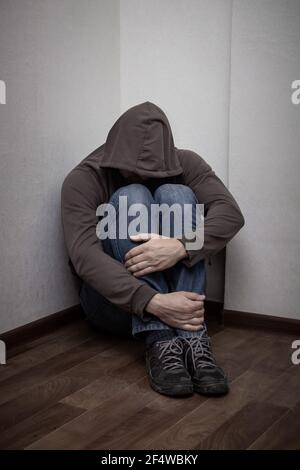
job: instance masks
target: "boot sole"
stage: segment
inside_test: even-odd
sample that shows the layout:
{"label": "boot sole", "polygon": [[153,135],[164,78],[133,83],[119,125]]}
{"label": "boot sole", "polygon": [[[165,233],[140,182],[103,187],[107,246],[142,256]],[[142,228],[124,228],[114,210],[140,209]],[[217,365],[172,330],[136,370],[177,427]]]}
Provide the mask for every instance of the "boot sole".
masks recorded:
{"label": "boot sole", "polygon": [[153,390],[163,395],[175,397],[179,397],[190,396],[194,393],[194,388],[192,384],[189,388],[185,387],[184,389],[180,388],[176,389],[176,387],[167,388],[160,386],[154,382],[152,381],[150,377],[147,378],[149,378],[149,382]]}
{"label": "boot sole", "polygon": [[199,394],[207,396],[218,396],[225,395],[229,392],[229,388],[228,384],[225,383],[221,384],[211,383],[213,384],[206,384],[205,386],[201,386],[197,384],[194,384],[194,391]]}

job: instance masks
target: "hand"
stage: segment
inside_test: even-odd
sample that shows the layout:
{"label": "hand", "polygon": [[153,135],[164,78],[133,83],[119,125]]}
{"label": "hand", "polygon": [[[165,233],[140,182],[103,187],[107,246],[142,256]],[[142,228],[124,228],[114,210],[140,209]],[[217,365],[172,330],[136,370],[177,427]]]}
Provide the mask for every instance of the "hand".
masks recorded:
{"label": "hand", "polygon": [[205,296],[196,293],[180,291],[171,293],[163,294],[158,293],[151,298],[146,307],[146,311],[153,314],[166,324],[174,328],[178,328],[190,331],[197,331],[201,329],[204,321],[204,302]]}
{"label": "hand", "polygon": [[133,242],[145,242],[133,248],[125,255],[125,267],[136,277],[140,277],[153,272],[162,271],[176,264],[180,260],[186,257],[187,254],[183,245],[178,239],[163,236],[156,234],[146,233],[132,236],[130,237]]}

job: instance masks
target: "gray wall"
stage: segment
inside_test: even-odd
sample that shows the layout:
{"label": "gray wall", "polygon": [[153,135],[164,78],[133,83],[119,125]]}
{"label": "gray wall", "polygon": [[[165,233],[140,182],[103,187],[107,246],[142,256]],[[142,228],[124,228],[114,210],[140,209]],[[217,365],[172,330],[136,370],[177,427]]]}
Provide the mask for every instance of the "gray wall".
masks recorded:
{"label": "gray wall", "polygon": [[0,331],[6,331],[78,303],[66,262],[66,257],[62,236],[60,216],[60,189],[62,181],[67,172],[85,156],[104,141],[112,122],[119,113],[119,3],[113,0],[16,0],[0,1],[0,78],[7,83],[7,104],[0,106],[0,171],[1,175],[0,196],[1,211],[0,252],[1,279],[0,286]]}
{"label": "gray wall", "polygon": [[229,187],[237,197],[246,217],[246,226],[229,246],[226,267],[226,289],[225,306],[230,309],[289,317],[300,318],[300,105],[293,105],[291,99],[291,83],[300,77],[300,0],[251,0],[236,0],[233,10],[230,124]]}

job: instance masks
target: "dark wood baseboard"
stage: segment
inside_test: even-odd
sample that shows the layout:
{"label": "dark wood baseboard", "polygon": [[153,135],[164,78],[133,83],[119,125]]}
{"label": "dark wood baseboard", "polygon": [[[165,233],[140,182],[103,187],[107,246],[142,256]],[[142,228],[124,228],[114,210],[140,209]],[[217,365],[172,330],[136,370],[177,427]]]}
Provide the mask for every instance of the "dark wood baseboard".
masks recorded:
{"label": "dark wood baseboard", "polygon": [[224,309],[223,313],[224,321],[225,326],[240,326],[244,327],[264,329],[264,330],[281,331],[287,333],[296,334],[300,334],[300,320],[274,316],[270,315],[259,314],[247,312],[237,311]]}
{"label": "dark wood baseboard", "polygon": [[[225,326],[238,326],[252,328],[258,328],[266,330],[279,331],[296,334],[300,334],[300,320],[284,318],[280,317],[229,310],[223,309],[223,303],[207,299],[206,304],[206,314],[209,322],[211,320],[216,321],[220,324],[225,324]],[[84,316],[80,305],[76,305],[71,307],[10,331],[0,334],[0,339],[6,343],[7,349],[13,348],[21,343],[27,342],[58,329],[62,326],[79,320]]]}
{"label": "dark wood baseboard", "polygon": [[80,305],[76,305],[71,307],[47,316],[20,327],[1,334],[0,335],[0,339],[5,342],[7,349],[13,348],[21,343],[33,340],[33,339],[51,332],[59,328],[64,325],[82,318],[83,314]]}

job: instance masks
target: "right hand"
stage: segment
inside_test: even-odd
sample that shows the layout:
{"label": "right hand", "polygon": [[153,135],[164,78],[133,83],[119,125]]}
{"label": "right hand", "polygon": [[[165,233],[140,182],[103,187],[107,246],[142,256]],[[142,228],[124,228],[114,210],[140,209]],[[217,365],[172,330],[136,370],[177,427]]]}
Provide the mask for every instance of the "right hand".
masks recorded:
{"label": "right hand", "polygon": [[174,328],[183,329],[189,331],[197,331],[202,329],[204,320],[204,300],[206,296],[191,292],[181,291],[177,292],[162,294],[159,293],[153,296],[147,305],[146,310],[158,317],[161,321]]}

